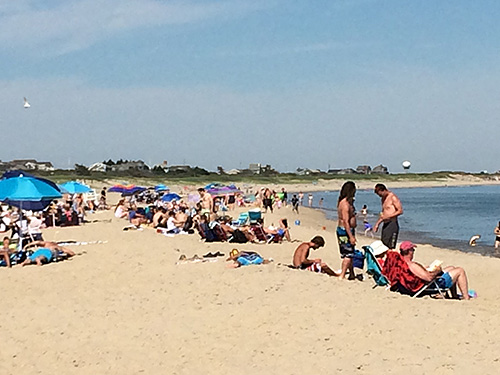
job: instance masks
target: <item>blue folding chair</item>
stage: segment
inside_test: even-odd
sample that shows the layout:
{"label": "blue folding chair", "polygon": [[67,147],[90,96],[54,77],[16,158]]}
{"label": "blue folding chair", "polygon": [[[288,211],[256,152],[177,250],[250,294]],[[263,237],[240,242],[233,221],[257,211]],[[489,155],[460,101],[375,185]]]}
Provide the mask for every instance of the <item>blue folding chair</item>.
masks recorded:
{"label": "blue folding chair", "polygon": [[389,287],[390,284],[387,278],[382,274],[382,270],[375,256],[371,247],[367,245],[362,247],[365,253],[365,257],[367,269],[367,273],[372,276],[376,284],[373,288],[378,286],[382,286]]}

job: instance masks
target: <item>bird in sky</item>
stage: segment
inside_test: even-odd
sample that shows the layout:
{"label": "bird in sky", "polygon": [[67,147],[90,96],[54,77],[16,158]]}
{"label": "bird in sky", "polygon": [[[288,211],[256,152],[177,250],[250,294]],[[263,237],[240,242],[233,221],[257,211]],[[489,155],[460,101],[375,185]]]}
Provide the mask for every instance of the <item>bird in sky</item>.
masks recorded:
{"label": "bird in sky", "polygon": [[25,96],[24,99],[24,108],[26,109],[30,108],[30,105]]}

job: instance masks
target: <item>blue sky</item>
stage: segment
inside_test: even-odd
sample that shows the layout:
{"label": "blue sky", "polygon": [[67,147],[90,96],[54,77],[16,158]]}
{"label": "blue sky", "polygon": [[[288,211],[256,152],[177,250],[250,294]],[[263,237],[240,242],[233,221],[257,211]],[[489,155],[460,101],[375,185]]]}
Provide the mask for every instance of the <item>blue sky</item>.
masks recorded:
{"label": "blue sky", "polygon": [[[500,50],[498,42],[500,5],[499,1],[466,1],[332,0],[328,1],[258,0],[249,1],[73,0],[58,1],[0,0],[0,124],[4,141],[0,159],[31,158],[50,161],[64,169],[76,163],[89,164],[106,159],[142,159],[148,163],[191,164],[214,170],[220,164],[227,169],[245,167],[254,161],[272,165],[282,172],[301,167],[328,169],[383,164],[393,172],[400,172],[402,160],[410,159],[414,171],[458,170],[475,171],[500,169],[497,146],[500,135]],[[25,95],[33,107],[24,111],[22,104]]]}

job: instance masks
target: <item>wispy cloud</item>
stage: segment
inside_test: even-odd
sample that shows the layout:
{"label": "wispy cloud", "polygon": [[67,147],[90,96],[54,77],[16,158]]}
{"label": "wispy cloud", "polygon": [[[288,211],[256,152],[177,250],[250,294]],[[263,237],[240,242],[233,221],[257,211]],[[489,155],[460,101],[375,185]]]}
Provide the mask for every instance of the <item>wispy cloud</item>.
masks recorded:
{"label": "wispy cloud", "polygon": [[4,48],[16,51],[28,51],[34,48],[36,53],[41,51],[45,54],[62,54],[86,48],[102,40],[108,39],[122,32],[134,29],[172,25],[192,24],[217,19],[238,17],[268,6],[264,1],[172,1],[148,0],[83,0],[53,1],[41,7],[29,0],[0,0],[0,44]]}
{"label": "wispy cloud", "polygon": [[364,47],[358,43],[346,42],[320,42],[314,43],[297,45],[269,47],[265,47],[260,49],[248,49],[237,51],[225,51],[218,53],[222,57],[229,57],[233,56],[238,57],[244,56],[267,57],[282,55],[290,55],[299,54],[318,53],[339,50],[343,50],[362,47]]}

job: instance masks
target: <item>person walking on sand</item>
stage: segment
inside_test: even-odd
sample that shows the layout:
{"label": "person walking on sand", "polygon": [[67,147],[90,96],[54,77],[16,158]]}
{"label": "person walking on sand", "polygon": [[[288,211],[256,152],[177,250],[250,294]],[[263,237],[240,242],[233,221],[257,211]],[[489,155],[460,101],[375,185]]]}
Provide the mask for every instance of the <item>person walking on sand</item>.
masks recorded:
{"label": "person walking on sand", "polygon": [[299,199],[296,194],[294,194],[291,200],[292,206],[292,212],[295,211],[298,215],[299,211],[298,212],[299,205]]}
{"label": "person walking on sand", "polygon": [[403,214],[403,210],[402,205],[398,197],[391,191],[387,189],[385,185],[381,184],[376,184],[374,191],[381,199],[382,211],[374,227],[374,232],[377,232],[381,223],[383,223],[381,236],[381,240],[389,249],[394,250],[396,247],[399,231],[398,217]]}
{"label": "person walking on sand", "polygon": [[500,220],[498,224],[498,225],[494,230],[494,234],[496,235],[495,240],[495,245],[494,243],[495,250],[498,250],[500,243]]}
{"label": "person walking on sand", "polygon": [[355,184],[351,181],[347,181],[343,185],[340,192],[337,205],[338,217],[338,224],[336,231],[342,263],[339,278],[344,279],[347,272],[349,269],[349,279],[353,280],[355,277],[353,266],[353,260],[356,241],[355,235],[356,221],[356,217],[354,205],[354,201],[356,190]]}

